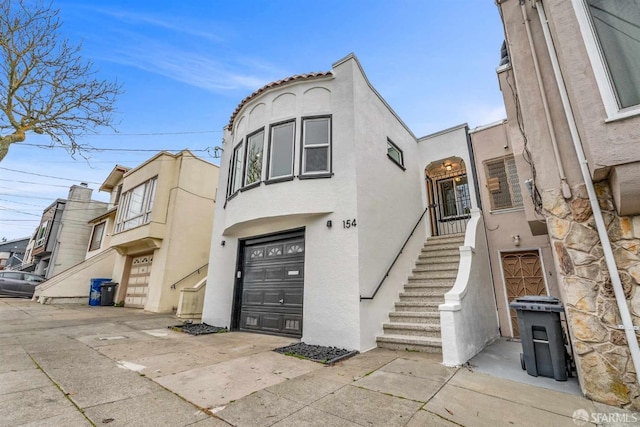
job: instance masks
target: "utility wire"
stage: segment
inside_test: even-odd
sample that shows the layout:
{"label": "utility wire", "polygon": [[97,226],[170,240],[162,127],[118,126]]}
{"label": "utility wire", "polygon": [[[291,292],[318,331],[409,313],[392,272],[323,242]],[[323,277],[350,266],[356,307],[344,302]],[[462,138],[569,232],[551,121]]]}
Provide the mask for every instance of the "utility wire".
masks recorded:
{"label": "utility wire", "polygon": [[[80,146],[79,149],[86,152],[101,151],[124,152],[162,152],[160,151],[177,152],[187,150],[193,152],[206,152],[208,153],[214,149],[210,147],[203,149],[192,149],[188,148],[172,149],[137,149],[115,148],[106,148],[90,147]],[[68,147],[60,145],[33,144],[27,143],[20,143],[20,146],[25,146],[43,148],[59,148],[68,149]]]}
{"label": "utility wire", "polygon": [[[20,173],[24,174],[37,176],[44,177],[61,180],[76,182],[80,181],[79,180],[54,176],[42,174],[30,172],[21,171],[19,170],[2,167],[0,167],[1,170],[3,170]],[[88,181],[81,181],[84,182],[88,183],[97,184],[99,185],[103,183]]]}
{"label": "utility wire", "polygon": [[218,133],[222,133],[222,130],[205,130],[203,131],[193,131],[171,132],[160,132],[152,133],[154,132],[142,133],[110,133],[82,134],[79,136],[152,136],[175,135],[184,135],[197,134]]}
{"label": "utility wire", "polygon": [[28,203],[15,201],[4,199],[0,199],[0,201],[17,204],[37,207],[43,209],[47,206],[41,205],[32,204]]}
{"label": "utility wire", "polygon": [[0,181],[8,182],[12,182],[26,184],[30,184],[55,187],[67,188],[69,188],[69,186],[53,184],[49,184],[36,182],[25,181],[17,180],[1,179],[0,177]]}
{"label": "utility wire", "polygon": [[15,209],[11,208],[4,207],[0,206],[0,209],[3,210],[10,211],[26,215],[41,217],[41,215],[36,214]]}

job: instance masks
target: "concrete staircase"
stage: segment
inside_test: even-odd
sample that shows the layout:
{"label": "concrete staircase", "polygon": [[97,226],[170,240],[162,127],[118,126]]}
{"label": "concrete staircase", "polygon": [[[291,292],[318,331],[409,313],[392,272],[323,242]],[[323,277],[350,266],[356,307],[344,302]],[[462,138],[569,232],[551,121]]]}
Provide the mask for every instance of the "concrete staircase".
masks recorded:
{"label": "concrete staircase", "polygon": [[450,290],[456,279],[459,263],[459,248],[464,242],[464,234],[455,234],[439,237],[430,237],[423,247],[410,277],[404,287],[404,292],[399,293],[399,301],[395,303],[395,310],[389,313],[389,322],[383,324],[384,334],[377,337],[378,347],[400,350],[405,350],[440,353],[442,346],[440,330],[440,315],[438,306],[444,302],[444,294]]}

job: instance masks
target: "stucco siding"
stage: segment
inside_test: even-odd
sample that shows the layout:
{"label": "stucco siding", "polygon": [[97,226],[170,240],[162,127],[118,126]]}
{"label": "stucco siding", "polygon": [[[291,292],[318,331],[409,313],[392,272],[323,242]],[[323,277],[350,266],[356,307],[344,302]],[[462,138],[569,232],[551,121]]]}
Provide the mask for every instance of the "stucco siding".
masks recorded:
{"label": "stucco siding", "polygon": [[[540,251],[544,267],[544,278],[550,295],[560,297],[560,291],[557,284],[555,268],[548,234],[538,235],[533,234],[525,213],[524,203],[531,204],[531,200],[523,183],[530,175],[530,170],[522,157],[522,146],[511,142],[507,136],[509,124],[505,121],[471,133],[471,138],[476,161],[481,199],[488,243],[495,294],[502,336],[512,336],[511,323],[500,254],[508,252],[530,250]],[[523,199],[523,206],[518,208],[498,210],[491,210],[490,194],[487,185],[487,178],[485,166],[485,161],[503,158],[506,156],[514,156],[517,165],[518,177],[518,182]],[[537,220],[546,231],[543,216],[538,215]],[[519,236],[518,247],[514,242],[514,236]]]}

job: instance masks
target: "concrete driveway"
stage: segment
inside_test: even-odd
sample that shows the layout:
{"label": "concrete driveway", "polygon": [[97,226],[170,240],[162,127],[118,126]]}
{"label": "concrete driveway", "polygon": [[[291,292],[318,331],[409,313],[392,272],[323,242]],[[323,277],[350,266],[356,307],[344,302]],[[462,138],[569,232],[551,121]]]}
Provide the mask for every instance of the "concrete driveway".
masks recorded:
{"label": "concrete driveway", "polygon": [[330,367],[272,352],[273,348],[289,344],[294,340],[280,337],[236,332],[197,336],[172,331],[166,327],[178,323],[172,315],[152,314],[134,309],[69,305],[42,305],[26,300],[0,298],[0,426],[59,426],[229,426],[424,426],[575,425],[574,414],[587,414],[595,419],[602,414],[617,414],[615,420],[640,421],[640,415],[597,404],[581,397],[459,369],[443,367],[435,355],[378,349],[359,355]]}

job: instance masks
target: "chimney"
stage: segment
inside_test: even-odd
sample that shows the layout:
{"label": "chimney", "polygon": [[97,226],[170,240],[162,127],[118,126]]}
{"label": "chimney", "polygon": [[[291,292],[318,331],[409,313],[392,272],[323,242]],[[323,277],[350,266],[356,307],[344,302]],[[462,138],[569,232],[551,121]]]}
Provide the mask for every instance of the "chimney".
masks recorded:
{"label": "chimney", "polygon": [[87,201],[91,200],[91,196],[93,191],[93,189],[88,188],[88,183],[83,182],[78,185],[72,185],[69,192],[68,199],[71,200]]}

